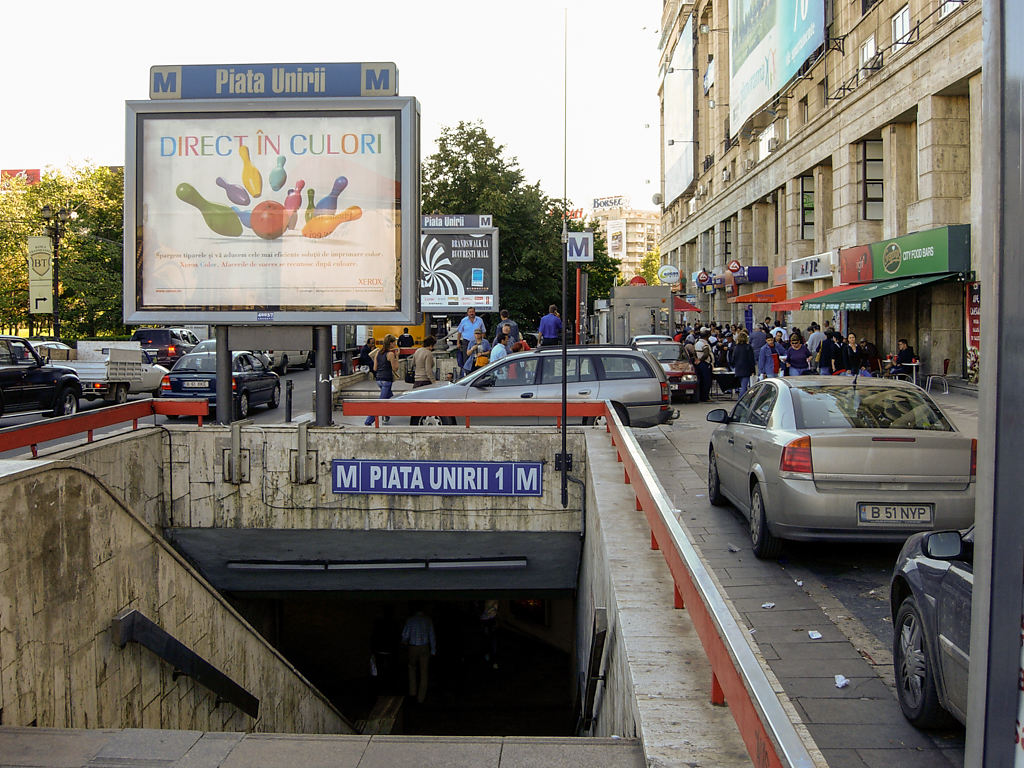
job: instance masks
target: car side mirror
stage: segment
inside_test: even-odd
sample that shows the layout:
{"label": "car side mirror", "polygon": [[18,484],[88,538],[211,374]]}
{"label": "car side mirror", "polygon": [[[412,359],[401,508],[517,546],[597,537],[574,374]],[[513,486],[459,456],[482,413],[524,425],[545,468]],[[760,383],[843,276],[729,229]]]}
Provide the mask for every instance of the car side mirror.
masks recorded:
{"label": "car side mirror", "polygon": [[475,388],[485,388],[493,386],[495,384],[496,378],[494,374],[487,374],[477,378],[472,385]]}
{"label": "car side mirror", "polygon": [[725,409],[720,408],[709,411],[705,419],[710,422],[720,423],[724,424],[730,421],[728,413]]}
{"label": "car side mirror", "polygon": [[927,556],[935,559],[946,560],[960,559],[963,555],[964,551],[963,541],[958,531],[941,531],[927,534],[924,539],[923,550]]}

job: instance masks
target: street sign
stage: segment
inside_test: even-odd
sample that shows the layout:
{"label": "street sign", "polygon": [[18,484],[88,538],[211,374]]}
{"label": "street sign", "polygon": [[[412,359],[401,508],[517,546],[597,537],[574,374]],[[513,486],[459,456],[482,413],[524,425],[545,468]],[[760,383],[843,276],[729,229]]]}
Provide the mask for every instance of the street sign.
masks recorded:
{"label": "street sign", "polygon": [[567,262],[592,262],[594,259],[593,242],[593,232],[568,232],[567,257]]}
{"label": "street sign", "polygon": [[712,276],[705,270],[701,270],[697,276],[697,283],[702,286],[708,285],[712,281]]}
{"label": "street sign", "polygon": [[29,310],[31,314],[51,314],[53,310],[53,300],[52,296],[53,282],[53,255],[51,238],[47,236],[30,236],[28,241],[29,297],[30,301]]}
{"label": "street sign", "polygon": [[673,265],[667,264],[660,267],[657,274],[660,281],[664,284],[669,284],[669,285],[678,283],[680,279],[680,273],[679,268]]}
{"label": "street sign", "polygon": [[150,99],[194,99],[320,97],[337,98],[342,97],[397,96],[397,66],[392,62],[359,62],[353,63],[255,64],[152,66],[150,72]]}
{"label": "street sign", "polygon": [[741,270],[742,266],[738,260],[733,259],[728,263],[727,268],[728,271],[735,274]]}

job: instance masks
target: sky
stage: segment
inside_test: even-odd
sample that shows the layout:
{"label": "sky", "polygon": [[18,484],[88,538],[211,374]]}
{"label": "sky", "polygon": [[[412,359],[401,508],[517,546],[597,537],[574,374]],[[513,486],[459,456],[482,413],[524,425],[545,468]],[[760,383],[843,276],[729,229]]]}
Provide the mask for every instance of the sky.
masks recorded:
{"label": "sky", "polygon": [[421,107],[422,158],[433,152],[440,129],[478,119],[509,156],[517,158],[528,183],[539,182],[546,195],[560,198],[565,190],[574,207],[590,208],[593,198],[626,195],[634,208],[655,210],[651,198],[660,188],[657,62],[661,5],[657,0],[520,0],[515,3],[454,0],[370,0],[366,2],[295,2],[184,0],[172,3],[56,0],[42,4],[17,1],[5,7],[4,66],[0,72],[0,91],[4,112],[0,128],[0,169],[61,167],[71,164],[124,165],[125,100],[147,100],[149,68],[156,65],[394,61],[399,74],[399,95],[416,97]]}

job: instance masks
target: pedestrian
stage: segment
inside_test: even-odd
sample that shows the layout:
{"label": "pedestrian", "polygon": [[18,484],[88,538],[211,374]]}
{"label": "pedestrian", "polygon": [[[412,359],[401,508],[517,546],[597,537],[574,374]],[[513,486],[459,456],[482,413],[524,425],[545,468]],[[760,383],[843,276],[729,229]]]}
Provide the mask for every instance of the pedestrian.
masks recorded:
{"label": "pedestrian", "polygon": [[[484,332],[481,328],[474,331],[474,340],[467,350],[462,368],[465,373],[471,372],[474,368],[479,367],[487,363],[489,354],[491,350],[491,345],[484,337]],[[479,362],[482,358],[483,362]]]}
{"label": "pedestrian", "polygon": [[866,370],[864,359],[864,354],[858,343],[856,334],[851,332],[847,337],[847,342],[842,346],[841,353],[841,368],[848,376],[863,375]]}
{"label": "pedestrian", "polygon": [[435,337],[431,335],[425,338],[422,346],[413,353],[411,363],[414,373],[413,389],[435,384],[434,371],[435,364],[433,350],[436,343]]}
{"label": "pedestrian", "polygon": [[466,316],[460,321],[457,331],[459,336],[458,349],[456,355],[457,365],[459,369],[463,368],[466,357],[466,352],[469,346],[474,340],[474,332],[479,329],[482,333],[486,333],[486,327],[482,319],[476,315],[475,308],[469,307],[466,312]]}
{"label": "pedestrian", "polygon": [[709,342],[710,332],[706,327],[701,329],[700,337],[694,346],[699,399],[702,402],[709,402],[712,382],[712,369],[713,351]]}
{"label": "pedestrian", "polygon": [[[375,380],[380,390],[380,399],[385,400],[393,397],[392,387],[398,367],[398,353],[395,345],[397,337],[388,333],[384,338],[382,348],[373,359]],[[364,422],[367,427],[374,424],[374,416],[369,414]],[[391,418],[385,415],[382,420],[382,424],[388,424]]]}
{"label": "pedestrian", "polygon": [[798,376],[807,374],[810,369],[812,356],[808,347],[803,344],[802,336],[798,333],[794,332],[790,338],[790,347],[787,353],[787,359],[786,364],[788,376]]}
{"label": "pedestrian", "polygon": [[563,326],[562,321],[558,315],[556,305],[552,304],[549,308],[548,314],[541,318],[539,327],[539,331],[541,338],[541,346],[552,346],[560,343],[560,337]]}
{"label": "pedestrian", "polygon": [[759,323],[749,335],[749,342],[753,352],[756,361],[761,349],[764,345],[767,337],[766,328]]}
{"label": "pedestrian", "polygon": [[409,332],[408,327],[404,327],[402,334],[399,335],[397,339],[397,346],[401,349],[412,348],[415,344],[413,336]]}
{"label": "pedestrian", "polygon": [[497,344],[497,339],[503,334],[506,338],[506,344],[510,345],[513,341],[512,336],[511,324],[503,321],[498,328],[494,338],[491,343],[492,347]]}
{"label": "pedestrian", "polygon": [[780,364],[779,353],[775,336],[767,336],[765,345],[761,349],[758,356],[758,370],[761,378],[767,378],[776,377],[779,372]]}
{"label": "pedestrian", "polygon": [[497,617],[499,605],[498,600],[490,599],[484,601],[483,609],[479,618],[481,630],[484,662],[491,664],[493,669],[498,669],[497,656]]}
{"label": "pedestrian", "polygon": [[508,336],[504,333],[500,333],[496,339],[489,355],[489,362],[493,363],[508,355],[509,351],[508,346]]}
{"label": "pedestrian", "polygon": [[812,357],[817,357],[822,343],[824,343],[825,335],[815,321],[811,323],[811,332],[807,339],[806,346],[810,350]]}
{"label": "pedestrian", "polygon": [[506,309],[502,309],[499,314],[500,318],[499,326],[503,327],[507,325],[509,329],[508,333],[511,343],[514,343],[521,340],[521,334],[517,322],[509,318],[509,311]]}
{"label": "pedestrian", "polygon": [[749,388],[750,379],[755,371],[755,356],[746,331],[741,329],[736,333],[736,343],[732,351],[733,372],[739,383],[739,397],[743,396]]}
{"label": "pedestrian", "polygon": [[418,703],[423,704],[427,696],[430,657],[436,655],[436,640],[433,622],[421,608],[417,608],[412,616],[407,619],[402,631],[402,642],[407,647],[408,661],[408,669],[409,697],[415,697]]}
{"label": "pedestrian", "polygon": [[361,347],[358,354],[357,363],[360,368],[366,371],[372,370],[373,360],[371,354],[376,348],[374,336],[370,336],[366,339],[366,343]]}
{"label": "pedestrian", "polygon": [[836,356],[839,351],[839,346],[836,339],[837,334],[830,332],[824,333],[824,338],[818,352],[817,359],[818,372],[822,375],[832,375],[835,369],[834,364]]}

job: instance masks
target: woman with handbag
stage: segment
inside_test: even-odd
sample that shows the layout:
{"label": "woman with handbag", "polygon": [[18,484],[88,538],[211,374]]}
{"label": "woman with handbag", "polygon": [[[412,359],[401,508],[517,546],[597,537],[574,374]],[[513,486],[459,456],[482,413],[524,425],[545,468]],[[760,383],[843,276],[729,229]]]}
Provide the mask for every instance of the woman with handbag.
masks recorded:
{"label": "woman with handbag", "polygon": [[469,346],[466,352],[466,359],[463,365],[463,369],[466,373],[471,372],[474,368],[481,367],[489,362],[488,355],[491,349],[491,344],[485,339],[483,329],[478,329],[474,331],[474,340]]}
{"label": "woman with handbag", "polygon": [[[396,372],[398,368],[398,354],[395,346],[396,338],[393,334],[387,334],[383,341],[383,346],[373,360],[373,366],[375,380],[380,390],[380,399],[389,399],[393,397],[392,389]],[[373,426],[375,416],[369,415],[364,422],[364,426]],[[383,425],[389,423],[390,418],[385,416],[382,420]]]}

